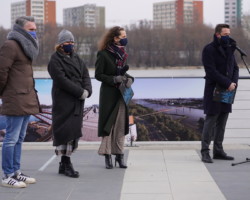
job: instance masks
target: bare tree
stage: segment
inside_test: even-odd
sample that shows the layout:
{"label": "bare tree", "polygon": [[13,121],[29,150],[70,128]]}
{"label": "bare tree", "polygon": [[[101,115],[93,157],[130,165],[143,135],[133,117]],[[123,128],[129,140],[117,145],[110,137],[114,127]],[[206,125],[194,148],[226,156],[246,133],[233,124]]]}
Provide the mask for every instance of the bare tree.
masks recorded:
{"label": "bare tree", "polygon": [[[132,24],[126,27],[129,42],[127,47],[127,51],[129,55],[128,60],[129,65],[136,67],[151,67],[188,66],[201,66],[201,54],[204,46],[213,40],[214,29],[210,26],[199,24],[180,25],[173,29],[154,28],[151,21],[143,20],[136,24]],[[75,38],[77,52],[89,67],[93,67],[95,63],[97,50],[97,44],[104,32],[106,32],[105,28],[91,27],[87,27],[83,24],[77,26],[66,27],[45,25],[43,35],[38,35],[40,47],[40,52],[37,60],[35,64],[41,66],[47,66],[50,57],[54,51],[58,33],[64,28],[72,31]],[[246,51],[247,54],[250,54],[250,34],[250,16],[244,16],[243,28],[232,28],[232,37],[237,41],[237,45]],[[5,41],[8,33],[10,31],[0,27],[0,46]]]}

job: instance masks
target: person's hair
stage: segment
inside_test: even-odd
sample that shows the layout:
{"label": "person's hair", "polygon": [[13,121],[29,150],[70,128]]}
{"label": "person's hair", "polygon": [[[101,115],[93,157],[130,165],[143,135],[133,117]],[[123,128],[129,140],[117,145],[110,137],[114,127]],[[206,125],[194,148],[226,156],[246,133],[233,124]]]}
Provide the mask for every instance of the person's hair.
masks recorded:
{"label": "person's hair", "polygon": [[17,24],[21,26],[21,27],[25,27],[23,26],[28,22],[35,22],[35,20],[33,16],[23,16],[18,18],[17,18],[15,22],[15,24]]}
{"label": "person's hair", "polygon": [[114,42],[114,37],[119,37],[121,35],[121,31],[124,31],[125,29],[121,27],[117,26],[114,27],[110,29],[106,33],[102,38],[99,43],[98,48],[99,50],[103,50],[107,48],[108,46]]}
{"label": "person's hair", "polygon": [[62,49],[61,44],[57,44],[56,46],[55,44],[55,50],[57,51],[61,49]]}
{"label": "person's hair", "polygon": [[230,29],[230,25],[226,24],[217,24],[215,28],[215,33],[221,33],[221,32],[223,28],[227,28]]}

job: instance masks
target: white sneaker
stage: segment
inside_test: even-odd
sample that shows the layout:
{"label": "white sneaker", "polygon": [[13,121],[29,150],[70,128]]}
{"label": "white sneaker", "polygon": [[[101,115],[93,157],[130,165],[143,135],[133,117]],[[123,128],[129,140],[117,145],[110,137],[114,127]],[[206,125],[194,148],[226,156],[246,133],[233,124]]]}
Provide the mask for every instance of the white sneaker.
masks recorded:
{"label": "white sneaker", "polygon": [[31,184],[36,183],[36,179],[23,174],[24,173],[18,173],[20,174],[16,174],[15,176],[18,181],[22,181],[27,184]]}
{"label": "white sneaker", "polygon": [[2,181],[2,186],[16,188],[25,188],[26,186],[26,184],[24,182],[16,180],[15,177],[5,177],[7,178],[3,178]]}

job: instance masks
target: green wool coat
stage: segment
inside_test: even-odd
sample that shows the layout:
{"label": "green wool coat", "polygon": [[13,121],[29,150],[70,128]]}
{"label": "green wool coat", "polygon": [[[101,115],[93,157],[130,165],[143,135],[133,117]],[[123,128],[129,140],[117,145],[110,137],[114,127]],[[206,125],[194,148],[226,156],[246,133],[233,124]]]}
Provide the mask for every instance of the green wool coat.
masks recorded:
{"label": "green wool coat", "polygon": [[[98,51],[95,67],[95,77],[98,81],[102,82],[100,89],[99,106],[99,111],[98,132],[98,136],[101,137],[108,136],[110,133],[112,127],[115,123],[117,116],[119,108],[118,104],[119,100],[122,96],[119,90],[114,82],[114,76],[116,76],[116,60],[114,56],[110,52],[106,50]],[[129,121],[128,108],[126,105],[125,129],[124,135],[128,134],[129,128]],[[125,76],[134,79],[131,75],[125,74]]]}

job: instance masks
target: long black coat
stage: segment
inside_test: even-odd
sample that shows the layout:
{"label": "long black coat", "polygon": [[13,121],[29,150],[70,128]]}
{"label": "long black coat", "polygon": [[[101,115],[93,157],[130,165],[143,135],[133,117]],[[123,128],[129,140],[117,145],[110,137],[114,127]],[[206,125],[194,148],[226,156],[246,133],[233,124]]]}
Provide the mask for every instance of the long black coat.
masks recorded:
{"label": "long black coat", "polygon": [[[210,115],[222,113],[228,113],[232,111],[232,107],[231,104],[222,103],[213,101],[213,92],[215,88],[216,84],[217,84],[226,90],[232,82],[238,83],[239,69],[235,60],[234,53],[235,49],[234,45],[230,45],[226,50],[222,48],[216,36],[214,34],[214,41],[206,46],[203,50],[202,57],[202,61],[206,72],[205,79],[204,102],[203,100],[204,106],[204,113]],[[236,42],[230,38],[230,44]]]}
{"label": "long black coat", "polygon": [[[97,55],[97,59],[95,67],[95,77],[97,80],[102,82],[100,90],[99,107],[98,133],[98,136],[100,137],[109,136],[111,129],[114,124],[117,117],[119,106],[118,104],[119,100],[123,98],[119,90],[114,82],[114,76],[116,76],[116,60],[114,56],[107,50],[102,50],[104,51],[99,51]],[[124,135],[128,134],[129,128],[129,122],[128,109],[126,105],[125,130]],[[134,79],[134,78],[127,74],[124,76]]]}
{"label": "long black coat", "polygon": [[52,130],[54,138],[54,146],[58,146],[66,143],[70,141],[78,138],[82,136],[82,132],[81,130],[82,126],[83,114],[84,101],[79,99],[83,93],[84,89],[88,90],[90,96],[92,92],[92,88],[88,70],[82,60],[78,56],[77,54],[73,54],[71,57],[67,57],[67,56],[57,51],[52,56],[48,65],[48,71],[53,81],[52,94]]}

